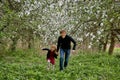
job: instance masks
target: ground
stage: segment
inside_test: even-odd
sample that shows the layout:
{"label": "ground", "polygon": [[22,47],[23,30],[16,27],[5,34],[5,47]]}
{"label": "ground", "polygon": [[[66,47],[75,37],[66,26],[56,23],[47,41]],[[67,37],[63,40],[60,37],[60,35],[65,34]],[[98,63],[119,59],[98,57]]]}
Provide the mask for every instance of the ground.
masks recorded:
{"label": "ground", "polygon": [[9,52],[0,56],[0,80],[120,80],[120,56],[118,55],[116,55],[110,56],[105,53],[97,53],[91,54],[93,53],[87,53],[79,52],[76,54],[72,54],[70,57],[69,65],[68,68],[61,72],[59,70],[59,57],[56,61],[56,67],[54,71],[50,70],[51,71],[47,71],[46,66],[46,53],[42,54],[37,52],[33,50],[27,50],[25,51],[21,51]]}

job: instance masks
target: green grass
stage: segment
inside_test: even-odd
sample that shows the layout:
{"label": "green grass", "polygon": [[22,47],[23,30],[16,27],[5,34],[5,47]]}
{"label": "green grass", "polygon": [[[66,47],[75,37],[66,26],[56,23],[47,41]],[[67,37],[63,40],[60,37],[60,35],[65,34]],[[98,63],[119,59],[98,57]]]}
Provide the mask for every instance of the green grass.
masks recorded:
{"label": "green grass", "polygon": [[42,55],[33,50],[28,50],[24,51],[18,51],[9,53],[2,55],[1,54],[0,61],[0,80],[120,80],[120,59],[119,55],[117,58],[114,54],[114,56],[109,56],[106,54],[101,53],[97,54],[82,53],[78,52],[80,53],[73,55],[71,55],[68,68],[65,70],[61,72],[59,70],[59,57],[56,61],[56,67],[55,71],[49,70],[51,71],[47,71],[46,67],[47,63],[46,62],[46,58],[45,54]]}
{"label": "green grass", "polygon": [[115,48],[114,51],[115,54],[120,54],[120,48]]}

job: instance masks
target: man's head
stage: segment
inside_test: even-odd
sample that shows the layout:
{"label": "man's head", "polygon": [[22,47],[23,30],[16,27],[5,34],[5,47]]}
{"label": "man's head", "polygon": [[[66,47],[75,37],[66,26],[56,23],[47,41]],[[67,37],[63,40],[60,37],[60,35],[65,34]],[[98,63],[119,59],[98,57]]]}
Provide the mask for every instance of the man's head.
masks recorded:
{"label": "man's head", "polygon": [[61,30],[60,33],[61,37],[64,38],[66,37],[66,31],[65,30]]}

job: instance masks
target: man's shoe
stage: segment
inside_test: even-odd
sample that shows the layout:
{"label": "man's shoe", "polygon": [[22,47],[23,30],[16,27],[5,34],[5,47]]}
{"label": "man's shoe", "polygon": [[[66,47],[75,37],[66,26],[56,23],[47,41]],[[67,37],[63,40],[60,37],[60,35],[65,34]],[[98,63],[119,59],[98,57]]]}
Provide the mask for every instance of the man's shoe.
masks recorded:
{"label": "man's shoe", "polygon": [[63,71],[63,69],[60,69],[60,71]]}

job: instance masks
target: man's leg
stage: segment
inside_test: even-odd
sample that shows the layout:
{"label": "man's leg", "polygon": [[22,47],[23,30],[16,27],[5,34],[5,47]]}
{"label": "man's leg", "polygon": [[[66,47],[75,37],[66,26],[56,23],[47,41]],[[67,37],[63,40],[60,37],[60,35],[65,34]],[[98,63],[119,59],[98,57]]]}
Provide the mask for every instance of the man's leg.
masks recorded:
{"label": "man's leg", "polygon": [[65,52],[65,58],[64,67],[66,68],[67,67],[70,54],[70,49],[66,49]]}
{"label": "man's leg", "polygon": [[60,49],[60,70],[63,70],[63,65],[64,57],[64,53],[65,53],[63,49]]}

